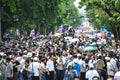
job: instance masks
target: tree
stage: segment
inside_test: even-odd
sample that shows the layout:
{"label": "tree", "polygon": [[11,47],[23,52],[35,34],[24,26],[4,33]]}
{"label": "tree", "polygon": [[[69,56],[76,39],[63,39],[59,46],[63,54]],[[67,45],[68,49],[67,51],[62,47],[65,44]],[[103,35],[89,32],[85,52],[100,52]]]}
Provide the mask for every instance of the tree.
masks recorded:
{"label": "tree", "polygon": [[[73,1],[75,0],[66,0],[68,1],[62,0],[51,0],[53,1],[47,0],[8,0],[1,0],[0,3],[0,7],[1,13],[0,15],[2,27],[2,33],[4,33],[9,30],[12,29],[12,31],[15,31],[15,29],[19,28],[22,33],[29,33],[31,29],[35,29],[43,34],[46,30],[47,32],[51,31],[54,31],[55,27],[60,26],[62,24],[66,24],[64,23],[71,24],[76,24],[74,23],[73,23],[73,19],[79,17],[78,11],[77,10],[73,4]],[[77,26],[79,22],[80,24],[80,19],[78,19],[76,23]]]}
{"label": "tree", "polygon": [[[16,10],[16,5],[14,0],[9,0],[11,1],[5,0],[0,0],[0,40],[1,42],[1,38],[5,30],[5,27],[3,27],[3,22],[7,22],[11,21],[12,17],[12,16]],[[3,28],[4,28],[4,29],[3,30]]]}
{"label": "tree", "polygon": [[109,0],[111,1],[103,0],[81,0],[80,4],[79,2],[80,6],[80,7],[84,6],[85,4],[88,15],[90,15],[93,17],[89,19],[93,24],[95,26],[99,28],[101,26],[106,26],[113,34],[114,32],[115,37],[118,39],[120,39],[120,35],[119,37],[120,33],[120,0]]}

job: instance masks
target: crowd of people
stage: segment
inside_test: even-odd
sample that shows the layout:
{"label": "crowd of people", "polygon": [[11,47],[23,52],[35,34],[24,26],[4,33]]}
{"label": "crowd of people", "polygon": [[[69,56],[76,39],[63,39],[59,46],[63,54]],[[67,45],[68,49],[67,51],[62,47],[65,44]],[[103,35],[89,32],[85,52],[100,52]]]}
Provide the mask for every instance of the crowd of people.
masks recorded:
{"label": "crowd of people", "polygon": [[[74,36],[75,32],[69,33],[69,31],[68,30],[68,35],[65,34],[58,36],[54,36],[50,37],[50,36],[29,37],[25,37],[17,38],[13,40],[9,40],[7,39],[4,41],[0,43],[0,80],[120,80],[120,58],[119,60],[120,52],[120,45],[119,41],[115,41],[115,39],[101,38],[96,38],[94,39],[77,37],[80,40],[72,43],[69,42],[71,41],[66,41],[64,37],[69,35],[76,39],[76,36]],[[102,42],[102,46],[98,46],[96,43],[96,46],[97,50],[92,50],[84,51],[84,47],[95,41],[95,42],[100,41]]]}

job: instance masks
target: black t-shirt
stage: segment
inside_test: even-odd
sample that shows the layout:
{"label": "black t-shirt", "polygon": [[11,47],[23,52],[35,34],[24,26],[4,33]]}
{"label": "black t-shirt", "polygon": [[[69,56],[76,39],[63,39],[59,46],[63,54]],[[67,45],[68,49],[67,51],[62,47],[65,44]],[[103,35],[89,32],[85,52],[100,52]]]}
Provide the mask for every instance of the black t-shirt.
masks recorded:
{"label": "black t-shirt", "polygon": [[16,61],[12,63],[16,65],[13,66],[13,72],[17,72],[17,70],[16,66],[20,64],[18,61]]}

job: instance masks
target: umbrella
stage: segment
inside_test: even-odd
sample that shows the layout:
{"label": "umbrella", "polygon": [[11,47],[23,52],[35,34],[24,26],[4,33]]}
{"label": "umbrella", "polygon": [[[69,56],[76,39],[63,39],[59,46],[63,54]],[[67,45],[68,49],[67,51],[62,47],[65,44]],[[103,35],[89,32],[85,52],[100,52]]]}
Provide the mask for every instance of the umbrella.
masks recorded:
{"label": "umbrella", "polygon": [[88,46],[89,47],[85,47],[84,50],[85,51],[86,51],[96,50],[96,47]]}
{"label": "umbrella", "polygon": [[90,44],[90,46],[95,47],[97,43],[98,46],[102,46],[102,43],[100,42],[95,43],[97,42],[92,42],[94,43]]}
{"label": "umbrella", "polygon": [[84,29],[86,30],[90,30],[92,28],[89,26],[85,26]]}
{"label": "umbrella", "polygon": [[79,39],[78,38],[74,38],[70,41],[73,43],[77,41],[79,41]]}
{"label": "umbrella", "polygon": [[64,37],[65,41],[71,41],[72,39],[73,38],[69,36],[65,36],[67,37]]}

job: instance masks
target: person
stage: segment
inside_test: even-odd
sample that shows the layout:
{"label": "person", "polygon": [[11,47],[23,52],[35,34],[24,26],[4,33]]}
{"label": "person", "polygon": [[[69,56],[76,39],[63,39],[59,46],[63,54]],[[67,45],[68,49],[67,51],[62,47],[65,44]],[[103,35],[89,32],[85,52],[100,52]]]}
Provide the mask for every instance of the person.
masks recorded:
{"label": "person", "polygon": [[26,80],[27,78],[27,71],[26,71],[23,69],[28,67],[28,62],[26,62],[27,56],[25,55],[21,56],[24,58],[21,60],[21,71],[23,78],[23,80]]}
{"label": "person", "polygon": [[78,77],[77,72],[77,71],[73,69],[73,64],[74,63],[70,62],[67,67],[67,70],[65,71],[63,80],[74,80],[75,77]]}
{"label": "person", "polygon": [[107,80],[114,80],[114,78],[112,77],[108,77]]}
{"label": "person", "polygon": [[94,66],[91,64],[90,66],[89,64],[89,69],[86,73],[86,80],[93,80],[91,79],[95,76],[99,77],[99,72],[98,74],[97,70],[94,70]]}
{"label": "person", "polygon": [[90,59],[88,65],[92,65],[91,64],[95,67],[96,63],[96,60],[94,55],[90,57],[92,58]]}
{"label": "person", "polygon": [[36,57],[35,56],[31,65],[32,66],[32,70],[34,73],[32,80],[39,80],[39,74],[41,70],[41,67],[39,61],[38,63],[38,58]]}
{"label": "person", "polygon": [[8,56],[6,59],[6,65],[5,76],[7,79],[8,80],[12,80],[13,78],[13,65],[10,58]]}
{"label": "person", "polygon": [[116,72],[114,76],[114,80],[120,80],[120,71]]}
{"label": "person", "polygon": [[79,62],[81,67],[81,71],[80,80],[85,80],[86,68],[85,57],[83,55],[82,58]]}
{"label": "person", "polygon": [[77,71],[78,78],[80,78],[81,71],[81,67],[79,63],[79,59],[77,59],[77,55],[74,55],[73,64],[73,69]]}
{"label": "person", "polygon": [[47,76],[47,80],[53,80],[54,78],[54,74],[56,74],[55,67],[54,66],[53,55],[51,53],[49,56],[49,59],[46,64]]}
{"label": "person", "polygon": [[4,62],[4,60],[0,54],[0,80],[5,80],[5,72],[6,66]]}
{"label": "person", "polygon": [[46,60],[47,59],[43,58],[41,60],[40,66],[41,64],[42,73],[41,80],[46,80],[46,70],[45,63],[46,65]]}
{"label": "person", "polygon": [[112,77],[114,76],[114,73],[115,71],[113,66],[110,62],[110,57],[105,57],[105,58],[107,62],[107,74],[109,78],[109,76]]}
{"label": "person", "polygon": [[116,58],[116,54],[112,51],[110,51],[111,58],[110,63],[112,64],[115,71],[116,73],[118,70]]}
{"label": "person", "polygon": [[57,60],[57,65],[56,69],[57,71],[56,72],[57,76],[57,80],[63,80],[63,73],[64,75],[63,71],[64,67],[63,69],[64,62],[63,64],[62,54],[61,56],[60,54]]}
{"label": "person", "polygon": [[15,60],[18,61],[19,65],[14,66],[17,68],[18,72],[18,80],[23,80],[22,69],[22,68],[24,64],[24,60],[25,61],[23,58],[23,54],[22,53],[18,53],[16,56]]}
{"label": "person", "polygon": [[28,80],[29,76],[28,78],[28,74],[29,70],[28,71],[29,64],[29,60],[25,60],[25,66],[23,68],[23,72],[22,72],[24,80]]}
{"label": "person", "polygon": [[103,69],[104,65],[105,65],[103,59],[102,61],[102,56],[100,55],[99,54],[98,59],[96,64],[96,68],[100,76],[100,80],[104,80],[104,78],[106,74],[105,70]]}
{"label": "person", "polygon": [[95,76],[91,79],[94,80],[100,80],[98,76]]}
{"label": "person", "polygon": [[14,60],[13,63],[13,78],[16,80],[18,79],[18,68],[16,66],[20,65],[20,63],[18,61]]}

